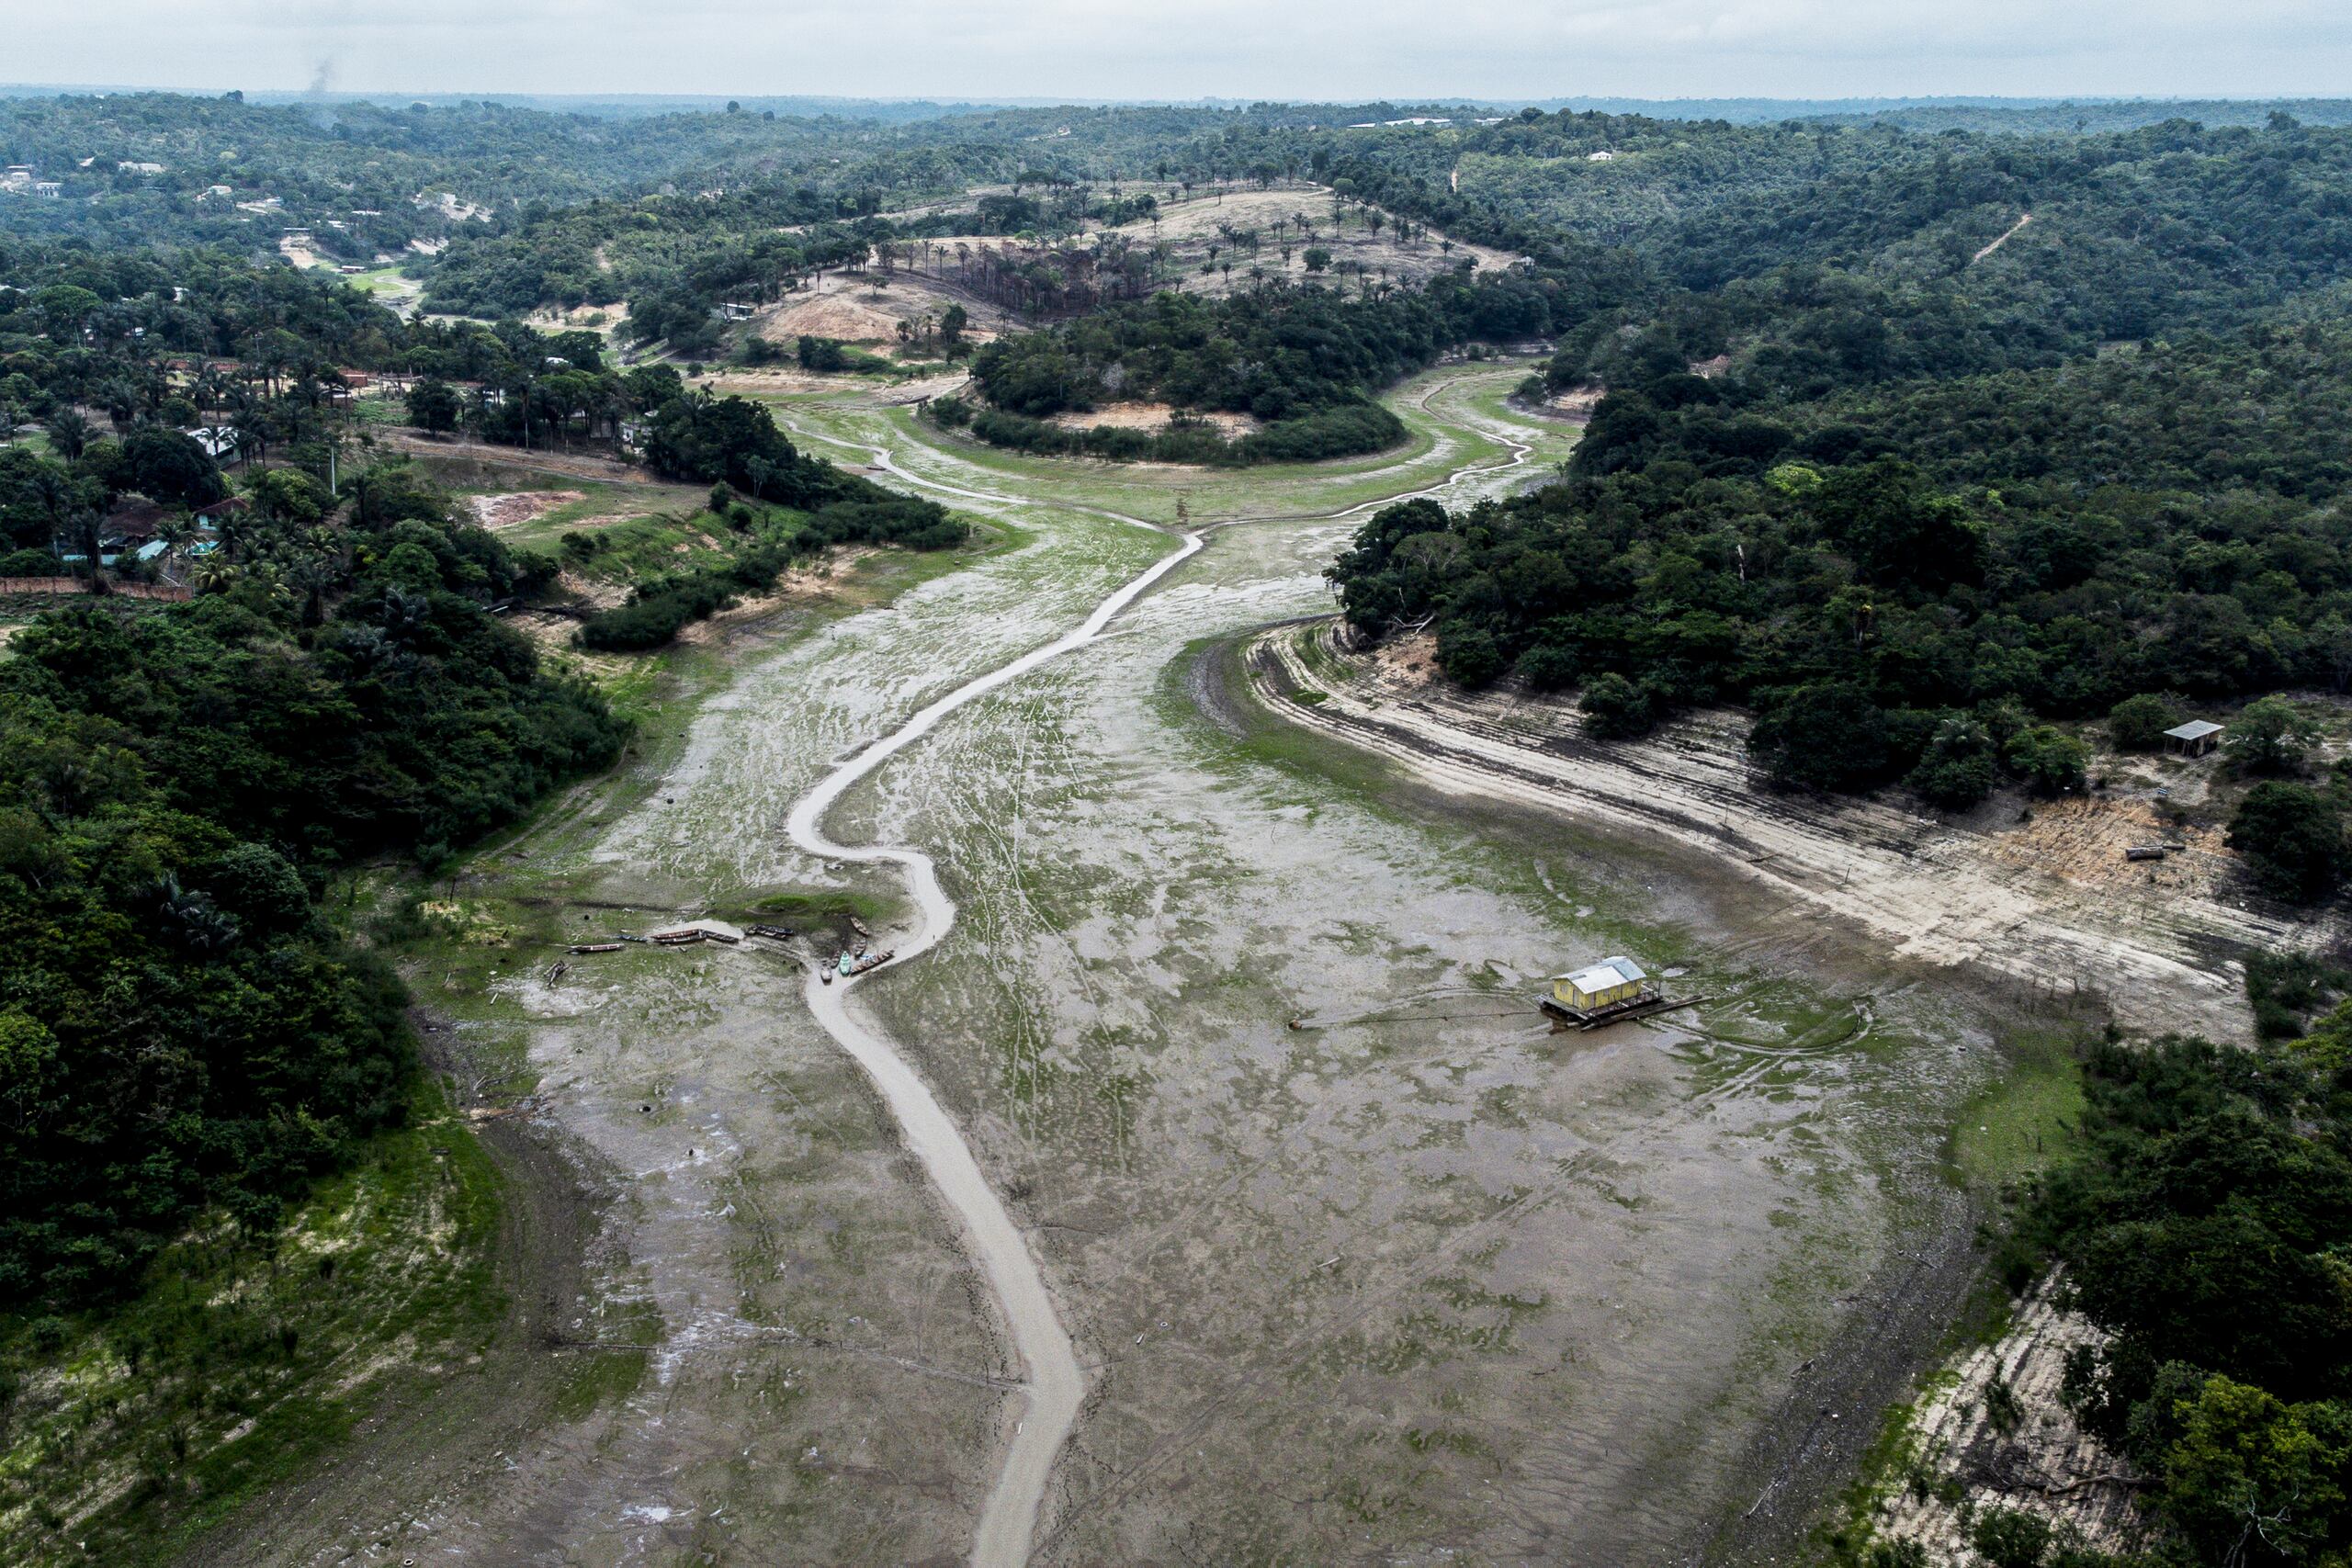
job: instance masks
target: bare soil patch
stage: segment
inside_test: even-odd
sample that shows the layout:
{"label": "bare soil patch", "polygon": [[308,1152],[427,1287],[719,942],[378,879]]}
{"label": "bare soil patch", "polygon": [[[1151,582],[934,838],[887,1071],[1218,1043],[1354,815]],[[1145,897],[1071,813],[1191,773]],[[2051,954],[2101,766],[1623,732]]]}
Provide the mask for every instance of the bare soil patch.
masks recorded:
{"label": "bare soil patch", "polygon": [[[1357,272],[1409,287],[1470,260],[1484,273],[1506,269],[1521,259],[1512,253],[1450,238],[1433,230],[1411,242],[1398,242],[1392,227],[1371,228],[1365,210],[1350,205],[1335,217],[1332,193],[1322,186],[1298,185],[1261,191],[1231,191],[1162,201],[1160,221],[1132,224],[1108,231],[1139,244],[1168,243],[1184,274],[1187,291],[1222,293],[1255,286],[1252,268],[1295,282],[1351,283]],[[1312,245],[1330,252],[1333,267],[1319,276],[1306,272],[1305,253]],[[1227,231],[1238,236],[1258,233],[1257,249],[1237,248]],[[1214,244],[1218,271],[1200,272]],[[1278,237],[1273,225],[1285,220],[1291,226]],[[1314,238],[1308,239],[1296,221],[1303,216]],[[1234,265],[1229,276],[1222,268],[1227,260]]]}
{"label": "bare soil patch", "polygon": [[494,532],[533,521],[560,506],[585,499],[582,491],[556,490],[467,496],[463,503],[481,525]]}
{"label": "bare soil patch", "polygon": [[[944,278],[901,267],[886,275],[877,270],[824,275],[754,318],[751,331],[768,341],[789,344],[805,334],[864,345],[899,347],[899,324],[942,315],[950,305],[962,304],[968,319],[966,336],[984,342],[1012,323],[1005,312],[971,297]],[[953,243],[931,242],[929,254],[939,267],[954,265]]]}
{"label": "bare soil patch", "polygon": [[1542,400],[1515,400],[1516,404],[1539,416],[1559,419],[1579,426],[1589,423],[1600,401],[1606,394],[1607,389],[1596,385],[1566,389]]}
{"label": "bare soil patch", "polygon": [[[1522,259],[1511,253],[1452,239],[1433,230],[1409,242],[1399,242],[1385,213],[1376,231],[1367,209],[1347,203],[1335,213],[1333,193],[1324,186],[1296,182],[1267,189],[1204,190],[1187,197],[1179,187],[1150,185],[1125,187],[1132,194],[1149,189],[1160,203],[1159,219],[1104,228],[1065,242],[1070,249],[1091,249],[1106,238],[1146,251],[1164,247],[1162,273],[1172,274],[1162,285],[1198,294],[1222,295],[1260,286],[1259,276],[1355,288],[1361,281],[1384,280],[1409,287],[1469,260],[1486,273],[1508,268]],[[917,263],[926,272],[952,272],[958,254],[983,248],[1026,249],[1012,236],[958,235],[918,243],[928,257]],[[1329,252],[1332,265],[1318,275],[1306,271],[1306,251],[1312,246]]]}
{"label": "bare soil patch", "polygon": [[[1052,417],[1048,422],[1065,429],[1084,430],[1102,426],[1158,433],[1168,429],[1178,411],[1170,404],[1144,401],[1126,401],[1104,404],[1091,412],[1060,413]],[[1227,439],[1245,435],[1262,428],[1262,422],[1246,413],[1209,411],[1189,416],[1210,425]]]}
{"label": "bare soil patch", "polygon": [[759,324],[759,335],[773,341],[792,341],[804,334],[862,344],[896,343],[898,323],[904,318],[851,295],[837,293],[803,299],[786,306]]}

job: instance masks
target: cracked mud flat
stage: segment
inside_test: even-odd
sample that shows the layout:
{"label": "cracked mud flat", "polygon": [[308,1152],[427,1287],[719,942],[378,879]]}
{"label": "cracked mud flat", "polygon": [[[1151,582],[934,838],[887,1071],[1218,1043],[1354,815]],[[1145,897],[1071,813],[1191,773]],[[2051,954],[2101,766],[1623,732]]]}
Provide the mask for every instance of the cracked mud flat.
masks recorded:
{"label": "cracked mud flat", "polygon": [[[1967,1210],[1939,1156],[1951,1109],[1996,1069],[1975,1003],[1907,966],[1792,952],[1787,931],[1652,867],[1636,849],[1392,801],[1379,781],[1302,766],[1201,718],[1185,677],[1199,641],[1329,608],[1319,574],[1355,520],[1324,515],[1476,469],[1446,500],[1523,482],[1566,438],[1498,414],[1509,368],[1434,375],[1399,394],[1418,445],[1397,459],[1238,475],[1015,461],[932,440],[889,409],[797,402],[784,411],[802,440],[869,446],[1022,543],[751,659],[696,713],[639,806],[573,817],[528,840],[510,881],[587,931],[743,906],[763,891],[842,886],[907,901],[896,870],[794,849],[786,816],[831,770],[963,684],[1056,640],[1176,546],[1088,507],[1153,521],[1287,517],[1218,528],[1092,641],[973,699],[848,787],[820,824],[833,843],[919,848],[958,912],[929,953],[826,995],[912,1064],[1023,1236],[1084,1370],[1085,1403],[1047,1477],[1035,1562],[1676,1562],[1754,1500],[1759,1440],[1828,1453],[1787,1416],[1800,1366],[1878,1332],[1959,1254]],[[544,1120],[613,1184],[596,1280],[560,1314],[575,1359],[642,1343],[643,1377],[445,1482],[385,1489],[289,1522],[260,1561],[943,1563],[966,1560],[1025,1411],[1026,1366],[957,1222],[865,1077],[810,1013],[802,960],[751,944],[595,955],[549,988],[530,959],[464,1027],[527,1048]],[[1631,950],[1713,1002],[1648,1027],[1553,1036],[1529,1005],[1539,979],[1574,958]],[[1535,449],[1512,468],[1506,428]]]}

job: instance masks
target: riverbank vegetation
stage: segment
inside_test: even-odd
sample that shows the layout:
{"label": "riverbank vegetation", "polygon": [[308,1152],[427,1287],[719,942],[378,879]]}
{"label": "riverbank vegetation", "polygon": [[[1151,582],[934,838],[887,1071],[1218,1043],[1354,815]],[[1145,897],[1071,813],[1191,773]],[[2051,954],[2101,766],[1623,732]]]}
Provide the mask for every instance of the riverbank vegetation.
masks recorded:
{"label": "riverbank vegetation", "polygon": [[[2342,691],[2352,677],[2352,605],[2333,499],[2352,463],[2341,432],[2352,341],[2325,307],[2344,280],[2337,195],[2352,183],[2352,138],[2278,119],[2264,130],[2156,127],[2063,148],[1968,142],[1915,160],[1897,146],[1875,174],[1829,167],[1809,189],[1866,191],[1825,228],[1758,193],[1732,204],[1743,226],[1702,257],[1678,246],[1683,285],[1579,324],[1525,396],[1597,382],[1598,406],[1562,483],[1452,518],[1421,504],[1375,517],[1330,573],[1351,622],[1366,636],[1429,626],[1448,675],[1478,685],[1513,671],[1538,689],[1579,688],[1595,735],[1633,735],[1691,705],[1734,702],[1755,709],[1758,761],[1783,785],[1858,791],[1899,782],[1946,810],[1970,806],[2007,777],[2048,792],[2081,786],[2086,750],[2067,732],[2135,701],[2175,712],[2291,689]],[[2286,779],[2264,784],[2238,837],[2267,865],[2273,891],[2310,899],[2341,880],[2339,799]],[[1979,237],[1990,192],[2060,203]],[[2237,758],[2251,779],[2298,768]],[[2039,243],[2054,213],[2073,243]],[[2190,238],[2227,231],[2229,254]]]}
{"label": "riverbank vegetation", "polygon": [[[1113,307],[1068,324],[991,342],[973,356],[973,381],[979,401],[943,399],[930,405],[931,417],[996,445],[1032,452],[1240,466],[1359,455],[1396,445],[1406,434],[1400,423],[1366,395],[1469,342],[1515,341],[1543,334],[1590,309],[1590,296],[1559,278],[1477,278],[1466,268],[1433,278],[1420,290],[1351,294],[1343,288],[1279,286],[1211,299],[1166,291],[1144,302]],[[1164,401],[1182,411],[1216,411],[1251,415],[1266,427],[1230,440],[1196,419],[1154,434],[1106,425],[1073,430],[1046,421],[1054,415],[1082,415],[1108,400],[1137,398]]]}
{"label": "riverbank vegetation", "polygon": [[0,1127],[9,1200],[0,1225],[0,1296],[18,1305],[76,1303],[137,1288],[149,1260],[198,1213],[217,1209],[258,1235],[314,1176],[406,1114],[413,1066],[399,984],[335,930],[325,898],[360,863],[390,853],[435,866],[564,781],[614,759],[624,737],[599,697],[577,681],[544,672],[529,642],[490,615],[484,601],[514,569],[492,538],[415,507],[346,522],[317,606],[253,573],[224,592],[129,621],[89,601],[50,615],[16,637],[0,674],[9,819],[0,897],[9,1118]]}
{"label": "riverbank vegetation", "polygon": [[[2145,1480],[2144,1506],[2161,1534],[2144,1561],[2294,1564],[2333,1562],[2352,1540],[2352,1321],[2336,1258],[2352,1240],[2352,1005],[2323,999],[2342,994],[2343,976],[2326,987],[2303,987],[2298,999],[2320,1010],[2305,1032],[2248,1051],[2186,1038],[2094,1047],[2081,1067],[2084,1100],[2073,1155],[2030,1184],[2001,1258],[2011,1285],[2021,1289],[2053,1264],[2064,1269],[2060,1300],[2102,1332],[2068,1359],[2062,1399],[2072,1416]],[[2037,1530],[1980,1519],[1977,1533],[2040,1543],[2022,1562],[2052,1562],[2062,1534],[2029,1514]]]}

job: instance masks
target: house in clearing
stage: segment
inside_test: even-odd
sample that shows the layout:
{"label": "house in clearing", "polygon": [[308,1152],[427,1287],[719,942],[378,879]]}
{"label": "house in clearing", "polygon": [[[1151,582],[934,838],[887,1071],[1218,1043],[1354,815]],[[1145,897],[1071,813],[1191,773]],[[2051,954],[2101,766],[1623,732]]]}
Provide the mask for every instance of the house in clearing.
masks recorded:
{"label": "house in clearing", "polygon": [[216,535],[222,522],[251,510],[248,497],[232,495],[193,511],[193,518],[198,531]]}
{"label": "house in clearing", "polygon": [[1564,1007],[1579,1013],[1636,1000],[1644,995],[1647,976],[1643,968],[1629,958],[1612,955],[1577,972],[1553,977],[1553,997]]}
{"label": "house in clearing", "polygon": [[2165,731],[2164,735],[2168,751],[2186,757],[2200,757],[2210,753],[2216,748],[2224,727],[2211,721],[2192,720]]}
{"label": "house in clearing", "polygon": [[113,548],[132,547],[155,539],[171,514],[164,507],[143,496],[125,493],[109,510],[102,524],[101,536],[104,547]]}

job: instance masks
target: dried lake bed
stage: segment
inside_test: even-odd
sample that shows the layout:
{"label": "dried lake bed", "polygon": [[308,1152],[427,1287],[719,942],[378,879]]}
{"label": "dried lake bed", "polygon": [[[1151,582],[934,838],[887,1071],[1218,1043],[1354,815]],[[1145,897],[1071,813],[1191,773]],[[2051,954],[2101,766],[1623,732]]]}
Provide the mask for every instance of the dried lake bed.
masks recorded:
{"label": "dried lake bed", "polygon": [[[1968,1281],[1972,1204],[1948,1148],[1958,1110],[1998,1075],[2007,1020],[1957,976],[1852,952],[1650,846],[1438,799],[1343,745],[1282,725],[1219,675],[1221,650],[1255,626],[1329,610],[1321,570],[1372,505],[1426,489],[1453,505],[1525,483],[1564,455],[1574,432],[1506,407],[1519,367],[1455,366],[1392,396],[1415,434],[1399,456],[1306,468],[1149,471],[1017,458],[944,439],[884,403],[795,397],[778,413],[813,450],[892,470],[994,529],[998,545],[861,613],[741,637],[634,773],[475,865],[462,896],[565,932],[839,894],[866,911],[879,949],[917,928],[903,867],[797,850],[786,818],[830,773],[956,689],[1053,643],[1176,550],[1179,515],[1203,540],[1088,640],[962,704],[846,787],[821,823],[832,843],[919,848],[956,912],[929,952],[865,977],[840,1005],[918,1073],[1022,1236],[1078,1357],[1084,1402],[1044,1478],[1035,1562],[1663,1562],[1772,1551],[1825,1494]],[[607,1192],[585,1289],[553,1354],[627,1367],[473,1462],[416,1467],[401,1495],[355,1494],[272,1542],[275,1561],[964,1562],[1028,1408],[1026,1366],[961,1223],[871,1081],[811,1012],[804,958],[750,944],[585,957],[553,986],[526,953],[485,987],[439,998],[465,1037],[528,1066],[537,1124]],[[1552,1033],[1532,1005],[1544,976],[1623,951],[1707,1003],[1593,1035]]]}

